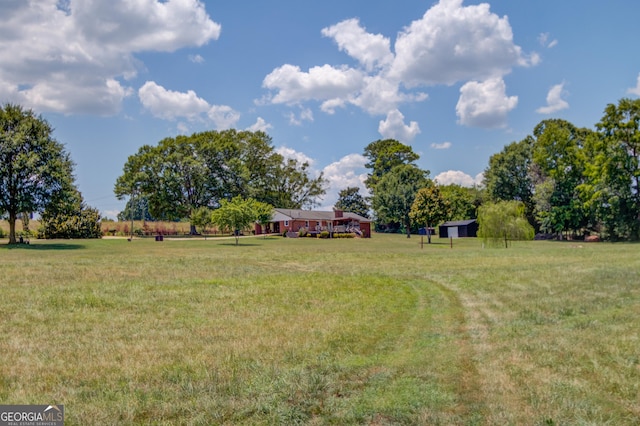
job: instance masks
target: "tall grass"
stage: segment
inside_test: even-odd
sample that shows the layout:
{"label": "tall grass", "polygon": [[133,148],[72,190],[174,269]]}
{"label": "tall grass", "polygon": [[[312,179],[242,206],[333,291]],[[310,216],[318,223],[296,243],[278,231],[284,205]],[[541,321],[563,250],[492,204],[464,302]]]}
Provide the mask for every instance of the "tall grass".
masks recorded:
{"label": "tall grass", "polygon": [[418,239],[376,234],[372,239],[334,240],[266,238],[243,238],[238,248],[231,240],[153,242],[149,240],[33,241],[30,246],[0,247],[0,325],[0,403],[64,403],[68,424],[598,424],[633,425],[640,419],[640,261],[637,244],[514,243],[510,249],[483,249],[478,240],[436,241],[420,250]]}

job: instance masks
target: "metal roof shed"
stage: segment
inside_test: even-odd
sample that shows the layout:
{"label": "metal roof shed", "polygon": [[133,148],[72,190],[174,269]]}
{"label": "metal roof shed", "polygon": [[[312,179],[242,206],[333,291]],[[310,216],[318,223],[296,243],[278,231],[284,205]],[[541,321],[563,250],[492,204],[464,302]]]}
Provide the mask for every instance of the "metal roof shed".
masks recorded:
{"label": "metal roof shed", "polygon": [[477,237],[478,224],[476,219],[471,219],[469,220],[457,221],[453,221],[445,222],[439,226],[439,238]]}

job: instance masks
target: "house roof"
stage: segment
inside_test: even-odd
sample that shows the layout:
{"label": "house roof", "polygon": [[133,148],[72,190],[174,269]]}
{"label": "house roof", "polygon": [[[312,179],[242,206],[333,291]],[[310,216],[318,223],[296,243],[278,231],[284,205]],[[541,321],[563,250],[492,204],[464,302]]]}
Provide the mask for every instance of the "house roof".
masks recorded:
{"label": "house roof", "polygon": [[291,220],[304,220],[327,221],[346,219],[356,220],[360,222],[371,222],[371,220],[355,213],[347,212],[343,212],[341,217],[336,217],[335,211],[319,211],[313,210],[291,209],[286,209],[276,208],[273,217],[272,221]]}
{"label": "house roof", "polygon": [[465,226],[478,221],[475,219],[468,219],[470,220],[455,221],[451,221],[445,222],[441,225],[439,226],[447,226],[445,227],[454,226]]}

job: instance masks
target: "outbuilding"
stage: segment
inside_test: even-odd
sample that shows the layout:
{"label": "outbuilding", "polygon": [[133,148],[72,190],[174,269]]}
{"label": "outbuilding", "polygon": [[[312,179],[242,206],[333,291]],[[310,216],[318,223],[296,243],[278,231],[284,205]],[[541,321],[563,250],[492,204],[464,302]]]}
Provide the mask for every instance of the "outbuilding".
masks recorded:
{"label": "outbuilding", "polygon": [[478,229],[478,224],[476,219],[468,219],[470,220],[454,221],[445,222],[439,226],[439,238],[453,238],[472,237],[476,237]]}

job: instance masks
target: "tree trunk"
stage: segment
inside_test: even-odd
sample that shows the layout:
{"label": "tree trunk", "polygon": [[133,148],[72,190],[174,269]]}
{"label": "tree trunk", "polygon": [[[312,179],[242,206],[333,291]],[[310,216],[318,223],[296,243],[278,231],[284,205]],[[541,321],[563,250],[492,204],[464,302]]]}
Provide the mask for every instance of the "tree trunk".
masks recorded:
{"label": "tree trunk", "polygon": [[10,232],[9,230],[9,244],[16,244],[16,235],[15,228],[17,215],[16,212],[12,211],[10,212],[9,213],[9,220],[8,218]]}
{"label": "tree trunk", "polygon": [[197,233],[196,226],[194,224],[190,224],[190,235],[197,235]]}
{"label": "tree trunk", "polygon": [[428,244],[431,244],[431,233],[429,225],[429,223],[427,223],[426,226],[426,230],[428,238]]}
{"label": "tree trunk", "polygon": [[405,224],[406,230],[407,238],[410,238],[411,234],[410,224],[410,220],[405,220]]}

